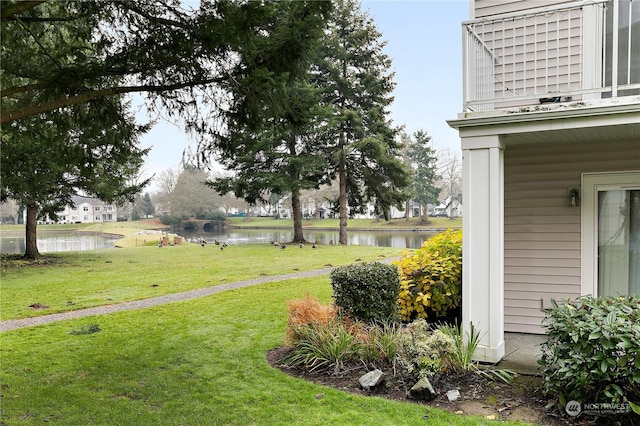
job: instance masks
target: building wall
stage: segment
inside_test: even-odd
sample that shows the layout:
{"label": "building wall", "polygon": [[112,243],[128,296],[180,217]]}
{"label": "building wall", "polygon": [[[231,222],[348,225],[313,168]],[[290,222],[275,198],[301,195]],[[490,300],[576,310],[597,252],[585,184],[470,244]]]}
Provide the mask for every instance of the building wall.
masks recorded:
{"label": "building wall", "polygon": [[573,298],[580,295],[581,282],[580,259],[580,208],[568,207],[568,189],[573,186],[580,186],[582,173],[640,169],[640,139],[622,141],[606,141],[594,143],[574,143],[507,146],[505,150],[504,250],[505,310],[505,331],[536,333],[543,333],[540,325],[543,315],[541,308],[548,307],[551,299]]}

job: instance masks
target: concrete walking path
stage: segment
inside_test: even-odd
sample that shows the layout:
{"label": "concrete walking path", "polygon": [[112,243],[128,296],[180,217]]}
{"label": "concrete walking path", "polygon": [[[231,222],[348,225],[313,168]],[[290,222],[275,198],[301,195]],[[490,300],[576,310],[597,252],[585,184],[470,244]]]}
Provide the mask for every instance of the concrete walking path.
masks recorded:
{"label": "concrete walking path", "polygon": [[[89,316],[110,314],[116,312],[136,310],[170,303],[195,299],[229,290],[252,286],[267,283],[287,280],[295,278],[302,278],[313,277],[328,274],[335,267],[329,267],[320,269],[292,273],[283,275],[269,276],[213,286],[140,300],[77,310],[22,319],[0,321],[0,332],[8,331],[16,329],[52,323],[58,321],[80,318]],[[390,262],[396,258],[379,261],[385,263]]]}

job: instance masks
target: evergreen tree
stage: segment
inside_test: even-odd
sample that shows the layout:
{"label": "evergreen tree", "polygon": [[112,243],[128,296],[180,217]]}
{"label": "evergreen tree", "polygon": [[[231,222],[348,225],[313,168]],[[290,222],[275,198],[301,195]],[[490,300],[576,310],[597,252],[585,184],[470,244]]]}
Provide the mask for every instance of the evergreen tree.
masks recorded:
{"label": "evergreen tree", "polygon": [[228,92],[221,89],[229,86],[251,98],[256,98],[252,91],[255,83],[260,87],[275,82],[299,68],[298,63],[315,40],[311,35],[322,22],[330,3],[326,1],[298,1],[295,8],[300,25],[291,28],[283,17],[291,10],[291,1],[266,2],[225,0],[202,1],[196,9],[178,0],[105,1],[101,0],[69,1],[40,0],[36,1],[3,0],[1,11],[0,93],[2,97],[0,123],[7,123],[107,96],[137,92],[146,94],[149,108],[164,108],[168,113],[180,116],[191,130],[202,131],[219,123],[214,119],[226,106]]}
{"label": "evergreen tree", "polygon": [[[200,150],[205,156],[214,153],[215,159],[234,175],[212,179],[209,183],[220,194],[232,193],[253,205],[266,201],[270,194],[290,194],[294,227],[294,242],[304,241],[300,196],[302,190],[317,188],[326,180],[326,161],[323,153],[313,137],[317,123],[323,121],[325,112],[322,107],[318,93],[308,82],[309,60],[313,57],[307,56],[305,61],[298,61],[299,67],[293,68],[276,79],[267,69],[245,76],[247,81],[241,81],[238,87],[252,87],[251,92],[234,91],[233,87],[228,88],[234,95],[225,118],[226,126],[224,131],[214,133],[210,145],[201,146]],[[309,19],[302,2],[287,2],[281,16],[277,18],[275,24],[291,29],[284,35],[283,44],[296,43],[302,33],[307,32],[307,37],[319,38],[323,28],[320,20],[314,25],[316,34],[309,33]],[[254,47],[243,50],[241,61],[252,63],[256,57],[261,57],[273,42],[257,34],[254,41],[246,44]]]}
{"label": "evergreen tree", "polygon": [[403,191],[408,183],[408,173],[399,158],[400,145],[395,141],[397,130],[388,119],[388,108],[393,99],[391,95],[394,88],[391,60],[383,51],[386,42],[380,41],[381,35],[370,18],[362,10],[358,0],[340,0],[335,2],[327,33],[319,50],[313,73],[315,85],[322,91],[323,104],[331,110],[326,128],[319,134],[329,162],[329,174],[339,180],[338,208],[340,221],[339,243],[347,244],[347,215],[365,211],[368,203],[374,203],[375,215],[383,215],[388,220],[390,207],[400,205],[407,197]]}
{"label": "evergreen tree", "polygon": [[407,142],[405,146],[405,157],[412,174],[410,189],[411,198],[420,205],[420,211],[421,221],[425,221],[426,208],[428,203],[437,203],[440,192],[440,188],[435,185],[438,179],[437,170],[437,161],[436,152],[430,144],[432,138],[424,131],[420,129],[413,133],[413,138],[405,135]]}
{"label": "evergreen tree", "polygon": [[145,218],[153,216],[155,213],[155,208],[152,201],[149,193],[147,192],[141,197],[140,204],[140,209]]}
{"label": "evergreen tree", "polygon": [[118,97],[98,99],[57,112],[28,118],[4,127],[0,144],[0,197],[2,201],[12,198],[27,209],[25,258],[36,259],[39,255],[36,239],[37,219],[47,217],[57,221],[57,213],[72,203],[72,196],[79,194],[94,196],[109,203],[116,202],[133,201],[135,196],[149,181],[131,184],[132,178],[136,176],[148,151],[139,148],[138,139],[148,129],[135,124],[133,116],[128,113],[128,106]]}

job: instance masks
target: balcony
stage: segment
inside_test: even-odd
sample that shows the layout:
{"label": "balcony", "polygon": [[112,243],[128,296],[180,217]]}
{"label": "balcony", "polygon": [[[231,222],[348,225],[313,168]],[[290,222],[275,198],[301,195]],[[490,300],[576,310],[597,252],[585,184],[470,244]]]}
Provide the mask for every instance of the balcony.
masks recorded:
{"label": "balcony", "polygon": [[558,7],[535,9],[520,13],[487,17],[463,23],[464,112],[504,110],[549,103],[604,101],[640,95],[640,3],[632,0],[599,0],[566,3]]}

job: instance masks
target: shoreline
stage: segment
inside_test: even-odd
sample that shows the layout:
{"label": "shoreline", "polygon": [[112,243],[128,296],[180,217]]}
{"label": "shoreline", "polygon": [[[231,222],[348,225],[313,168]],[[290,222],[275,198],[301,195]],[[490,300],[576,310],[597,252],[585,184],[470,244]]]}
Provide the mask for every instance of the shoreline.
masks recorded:
{"label": "shoreline", "polygon": [[[459,229],[462,227],[456,226],[445,228],[412,228],[408,227],[404,228],[363,228],[359,227],[355,228],[351,228],[347,227],[347,231],[376,232],[414,232],[437,233],[443,232],[449,229]],[[225,226],[224,229],[240,229],[263,230],[275,229],[278,230],[289,230],[293,228],[286,226],[275,227],[269,226],[238,226],[232,225],[230,226]],[[340,228],[330,227],[305,227],[303,224],[303,229],[309,231],[331,231],[338,232]]]}

